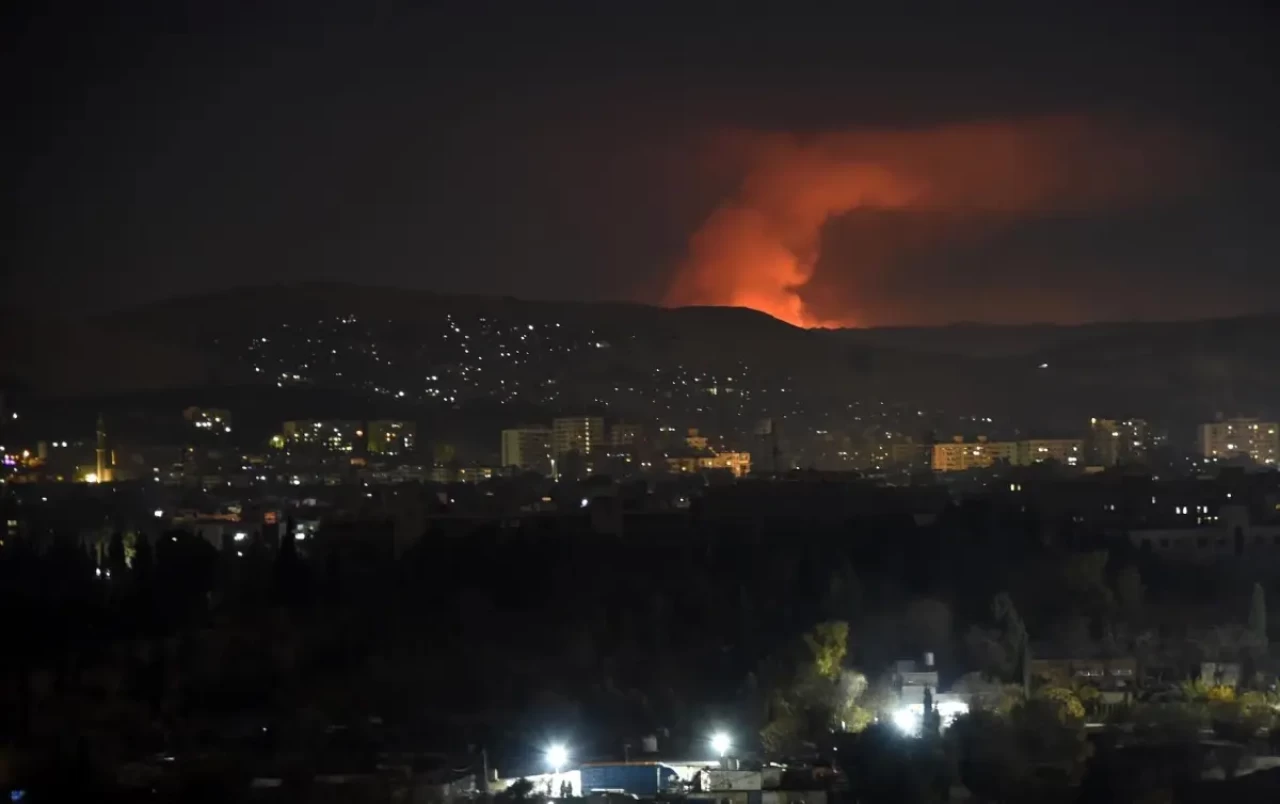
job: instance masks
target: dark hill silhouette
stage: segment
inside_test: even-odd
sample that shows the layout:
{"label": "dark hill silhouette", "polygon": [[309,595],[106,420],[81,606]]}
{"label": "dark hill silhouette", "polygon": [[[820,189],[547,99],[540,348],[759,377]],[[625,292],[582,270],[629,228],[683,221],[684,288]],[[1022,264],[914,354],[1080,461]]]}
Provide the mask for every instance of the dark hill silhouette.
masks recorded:
{"label": "dark hill silhouette", "polygon": [[[982,414],[1067,424],[1091,415],[1142,416],[1188,422],[1202,420],[1216,411],[1273,415],[1280,410],[1280,378],[1273,370],[1280,353],[1280,317],[1271,315],[1200,321],[1004,326],[973,324],[857,330],[803,330],[753,310],[718,307],[663,308],[634,303],[529,301],[497,296],[448,296],[424,291],[318,282],[237,289],[186,297],[76,322],[7,320],[0,374],[9,386],[39,395],[117,394],[144,390],[276,384],[277,377],[251,365],[245,354],[252,337],[285,328],[300,339],[348,316],[397,368],[392,376],[421,377],[446,360],[435,353],[450,321],[467,322],[476,338],[483,322],[555,332],[571,346],[542,353],[523,369],[536,381],[553,380],[567,392],[562,405],[608,404],[603,393],[647,383],[660,395],[665,384],[718,376],[721,385],[754,383],[757,388],[786,388],[805,409],[839,410],[851,399],[898,401]],[[345,374],[342,383],[327,382],[336,391],[366,393],[373,383],[360,384]],[[489,378],[508,371],[491,356]],[[493,334],[493,343],[479,344],[482,349],[498,349],[503,338]]]}

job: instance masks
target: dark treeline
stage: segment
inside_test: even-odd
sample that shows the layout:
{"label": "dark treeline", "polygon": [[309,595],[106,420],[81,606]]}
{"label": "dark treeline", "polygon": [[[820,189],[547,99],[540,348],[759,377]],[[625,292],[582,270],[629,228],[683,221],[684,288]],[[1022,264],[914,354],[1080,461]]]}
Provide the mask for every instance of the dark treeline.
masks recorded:
{"label": "dark treeline", "polygon": [[152,537],[118,534],[101,553],[59,538],[45,551],[14,542],[0,551],[6,767],[39,768],[71,761],[102,769],[148,752],[202,749],[255,739],[269,725],[270,751],[254,743],[253,762],[268,761],[286,746],[304,745],[327,724],[357,724],[377,715],[386,733],[437,750],[465,753],[483,745],[501,768],[525,768],[549,738],[571,740],[579,757],[617,755],[640,735],[661,734],[674,750],[699,748],[712,727],[730,728],[745,751],[759,746],[762,732],[777,734],[777,689],[793,683],[805,636],[821,623],[847,623],[847,640],[835,661],[875,679],[894,659],[936,654],[944,688],[964,674],[979,673],[996,682],[1017,680],[1016,660],[1002,644],[1002,617],[992,600],[1010,600],[1032,643],[1045,640],[1077,653],[1143,654],[1148,661],[1186,668],[1213,650],[1196,628],[1245,622],[1249,588],[1207,572],[1174,570],[1085,531],[1046,530],[1034,513],[1004,514],[982,503],[949,508],[935,525],[917,528],[909,518],[728,528],[699,520],[606,536],[561,526],[557,520],[528,520],[522,527],[435,525],[397,558],[389,522],[332,526],[305,543],[226,545],[221,551],[181,531]]}

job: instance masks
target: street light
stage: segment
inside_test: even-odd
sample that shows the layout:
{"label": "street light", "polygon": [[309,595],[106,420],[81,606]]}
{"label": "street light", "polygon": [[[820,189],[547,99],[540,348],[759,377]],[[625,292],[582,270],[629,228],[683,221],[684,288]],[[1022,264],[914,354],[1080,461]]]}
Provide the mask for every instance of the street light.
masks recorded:
{"label": "street light", "polygon": [[711,745],[720,757],[724,757],[731,747],[731,741],[729,735],[724,732],[717,732],[711,736]]}
{"label": "street light", "polygon": [[559,774],[568,761],[568,751],[564,745],[559,743],[550,745],[547,749],[545,756],[547,764],[551,767],[555,774]]}

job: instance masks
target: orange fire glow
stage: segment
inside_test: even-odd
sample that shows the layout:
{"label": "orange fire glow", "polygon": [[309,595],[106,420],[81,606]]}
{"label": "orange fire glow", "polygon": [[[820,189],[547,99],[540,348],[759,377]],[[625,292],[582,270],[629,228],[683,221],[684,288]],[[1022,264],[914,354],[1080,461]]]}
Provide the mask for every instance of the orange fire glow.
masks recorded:
{"label": "orange fire glow", "polygon": [[746,176],[736,195],[720,205],[691,237],[688,253],[665,297],[668,306],[707,304],[751,307],[798,326],[849,326],[858,323],[847,319],[826,320],[812,312],[801,297],[820,257],[822,228],[830,219],[861,209],[938,212],[978,222],[988,216],[1023,216],[1125,203],[1147,196],[1158,183],[1170,176],[1168,157],[1179,150],[1171,140],[1145,132],[1111,129],[1076,117],[959,125],[909,131],[857,131],[826,133],[806,138],[773,135],[745,136]]}

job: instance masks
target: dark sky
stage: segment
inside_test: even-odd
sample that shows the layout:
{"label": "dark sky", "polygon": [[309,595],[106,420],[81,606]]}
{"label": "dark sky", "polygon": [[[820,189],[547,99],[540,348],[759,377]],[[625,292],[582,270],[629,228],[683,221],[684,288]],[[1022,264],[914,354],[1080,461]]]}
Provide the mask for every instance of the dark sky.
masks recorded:
{"label": "dark sky", "polygon": [[[1065,114],[1160,128],[1193,138],[1210,167],[1198,180],[1123,208],[1044,213],[1010,220],[966,236],[938,238],[939,225],[908,213],[853,215],[828,223],[810,293],[823,306],[854,310],[862,323],[1166,318],[1280,310],[1280,236],[1274,187],[1280,166],[1275,13],[1260,3],[1165,4],[1163,13],[1112,10],[1121,4],[949,4],[891,12],[849,3],[839,15],[796,12],[785,2],[760,15],[737,3],[671,5],[598,3],[594,5],[462,3],[410,8],[384,2],[169,2],[32,5],[6,22],[6,78],[13,110],[7,172],[17,204],[4,295],[68,314],[244,284],[322,279],[550,299],[661,301],[694,230],[742,179],[741,166],[721,153],[727,132],[783,131],[801,134],[869,128],[909,128]],[[868,274],[863,246],[889,237],[910,247],[884,253]]]}

